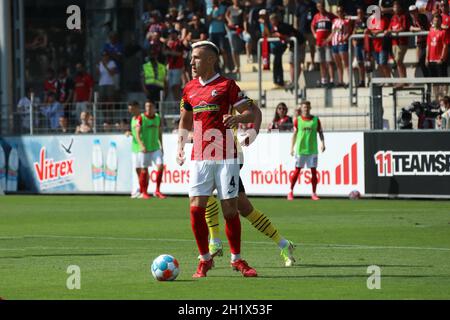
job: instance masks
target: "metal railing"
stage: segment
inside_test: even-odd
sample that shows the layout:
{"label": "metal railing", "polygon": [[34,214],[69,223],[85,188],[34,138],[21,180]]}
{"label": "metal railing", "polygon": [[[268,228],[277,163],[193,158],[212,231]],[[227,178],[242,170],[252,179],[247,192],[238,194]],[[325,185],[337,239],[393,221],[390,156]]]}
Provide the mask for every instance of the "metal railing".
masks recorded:
{"label": "metal railing", "polygon": [[[357,98],[357,94],[358,86],[354,86],[353,81],[353,74],[352,65],[354,57],[353,53],[353,49],[352,40],[360,39],[364,39],[365,35],[361,34],[356,35],[351,35],[348,40],[348,44],[349,74],[349,101],[350,105],[356,105],[353,102],[353,97]],[[429,31],[422,31],[420,32],[404,32],[396,33],[394,37],[408,37],[427,36]],[[379,34],[375,36],[369,36],[372,38],[383,38],[385,34]]]}
{"label": "metal railing", "polygon": [[[294,42],[294,80],[293,78],[295,100],[296,106],[298,103],[298,78],[299,74],[298,49],[298,42],[296,37],[290,37],[289,40]],[[262,107],[261,102],[263,94],[262,93],[262,69],[261,65],[262,61],[262,54],[261,45],[264,39],[259,39],[257,47],[258,67],[258,104],[260,108]],[[267,38],[267,42],[281,42],[280,38],[270,37],[272,38]]]}

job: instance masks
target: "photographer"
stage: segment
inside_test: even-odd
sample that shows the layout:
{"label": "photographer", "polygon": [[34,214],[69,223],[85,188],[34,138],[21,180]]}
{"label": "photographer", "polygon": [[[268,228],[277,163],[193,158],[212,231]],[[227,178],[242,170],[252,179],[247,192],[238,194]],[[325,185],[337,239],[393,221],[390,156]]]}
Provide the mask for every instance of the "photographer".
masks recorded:
{"label": "photographer", "polygon": [[448,96],[444,96],[440,101],[441,112],[443,112],[443,113],[440,117],[440,124],[439,128],[442,130],[450,130],[450,97]]}
{"label": "photographer", "polygon": [[436,119],[439,119],[442,113],[440,106],[432,103],[413,102],[408,108],[403,108],[397,121],[399,125],[399,129],[413,129],[412,122],[412,113],[414,112],[418,118],[418,122],[417,129],[434,129],[438,127],[436,124]]}

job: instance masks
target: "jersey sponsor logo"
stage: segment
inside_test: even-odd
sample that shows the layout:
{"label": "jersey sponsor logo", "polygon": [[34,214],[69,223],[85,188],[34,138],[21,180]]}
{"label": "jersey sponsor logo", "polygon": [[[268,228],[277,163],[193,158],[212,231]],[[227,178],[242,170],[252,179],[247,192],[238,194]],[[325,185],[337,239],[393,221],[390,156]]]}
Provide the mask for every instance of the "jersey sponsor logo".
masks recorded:
{"label": "jersey sponsor logo", "polygon": [[434,151],[421,152],[401,151],[379,151],[374,154],[374,158],[377,169],[377,174],[379,177],[402,176],[414,176],[418,175],[425,176],[439,176],[450,175],[450,152]]}
{"label": "jersey sponsor logo", "polygon": [[211,95],[212,97],[216,97],[218,94],[217,90],[212,90]]}
{"label": "jersey sponsor logo", "polygon": [[216,104],[210,104],[203,101],[201,103],[193,108],[193,112],[195,113],[206,112],[215,112],[220,110],[220,106]]}

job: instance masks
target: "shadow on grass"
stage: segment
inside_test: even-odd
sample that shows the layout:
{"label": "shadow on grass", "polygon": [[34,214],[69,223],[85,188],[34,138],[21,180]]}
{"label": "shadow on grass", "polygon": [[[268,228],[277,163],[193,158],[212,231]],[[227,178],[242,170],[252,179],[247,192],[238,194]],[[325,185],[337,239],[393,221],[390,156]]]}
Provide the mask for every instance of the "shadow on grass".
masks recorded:
{"label": "shadow on grass", "polygon": [[[341,264],[343,265],[335,264],[298,264],[300,265],[295,265],[288,268],[283,266],[269,267],[260,267],[257,269],[277,269],[306,268],[359,268],[361,267],[366,268],[371,264]],[[410,268],[427,268],[434,267],[431,265],[399,265],[391,264],[393,265],[385,264],[375,264],[381,268],[386,267]]]}
{"label": "shadow on grass", "polygon": [[0,259],[17,259],[32,258],[51,257],[75,257],[79,256],[80,257],[99,256],[109,256],[118,255],[116,254],[112,254],[92,253],[86,253],[84,254],[50,254],[34,255],[30,255],[12,256],[0,257]]}

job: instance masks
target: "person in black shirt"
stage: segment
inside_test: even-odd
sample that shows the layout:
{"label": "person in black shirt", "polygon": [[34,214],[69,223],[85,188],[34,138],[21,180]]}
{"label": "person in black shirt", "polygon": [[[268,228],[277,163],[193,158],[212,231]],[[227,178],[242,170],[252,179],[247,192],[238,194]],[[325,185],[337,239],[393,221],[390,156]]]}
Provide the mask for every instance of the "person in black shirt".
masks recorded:
{"label": "person in black shirt", "polygon": [[[359,82],[358,87],[365,87],[365,65],[364,43],[364,39],[353,39],[352,43],[354,50],[354,56],[358,64],[359,78]],[[367,27],[367,18],[364,9],[361,7],[357,7],[357,16],[354,25],[353,34],[361,35],[365,34]]]}
{"label": "person in black shirt", "polygon": [[[314,37],[311,31],[311,23],[315,14],[318,12],[316,6],[315,2],[311,0],[297,0],[296,5],[296,9],[295,14],[297,18],[297,30],[302,33],[308,43],[309,48],[311,57],[311,66],[307,67],[309,71],[312,71],[315,63],[314,59],[316,42]],[[304,59],[300,62],[304,63]]]}

